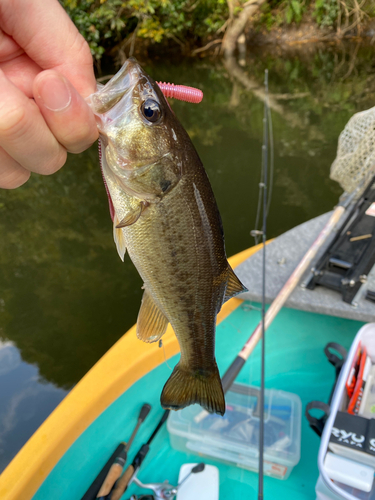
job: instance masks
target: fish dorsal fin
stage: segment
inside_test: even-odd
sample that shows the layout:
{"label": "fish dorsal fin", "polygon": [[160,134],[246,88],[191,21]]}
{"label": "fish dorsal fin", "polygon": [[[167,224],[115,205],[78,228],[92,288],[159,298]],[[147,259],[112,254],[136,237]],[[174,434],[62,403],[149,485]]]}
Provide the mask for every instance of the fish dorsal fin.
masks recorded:
{"label": "fish dorsal fin", "polygon": [[122,261],[124,261],[124,257],[126,252],[126,245],[124,235],[122,229],[118,228],[117,227],[119,221],[116,214],[114,214],[113,225],[113,233],[114,239],[118,253]]}
{"label": "fish dorsal fin", "polygon": [[116,228],[121,228],[129,226],[133,224],[138,220],[142,213],[145,207],[145,206],[141,201],[138,206],[129,212],[127,214],[116,226]]}
{"label": "fish dorsal fin", "polygon": [[155,303],[149,292],[145,289],[142,299],[141,307],[138,315],[136,331],[138,338],[145,342],[149,343],[158,341],[166,331],[169,322],[165,315]]}
{"label": "fish dorsal fin", "polygon": [[228,263],[228,277],[226,291],[224,299],[224,302],[237,295],[240,293],[248,291],[246,287],[243,285],[235,274],[232,268],[231,268]]}

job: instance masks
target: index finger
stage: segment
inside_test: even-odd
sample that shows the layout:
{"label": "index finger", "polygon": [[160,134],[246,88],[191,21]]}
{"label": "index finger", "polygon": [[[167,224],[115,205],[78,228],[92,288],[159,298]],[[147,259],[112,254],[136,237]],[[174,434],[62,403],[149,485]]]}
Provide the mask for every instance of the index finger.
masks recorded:
{"label": "index finger", "polygon": [[0,27],[17,42],[20,47],[24,49],[28,56],[43,69],[55,69],[68,78],[81,95],[86,96],[96,90],[96,84],[93,69],[92,58],[89,47],[63,8],[57,0],[35,0],[31,1],[17,0],[0,0]]}

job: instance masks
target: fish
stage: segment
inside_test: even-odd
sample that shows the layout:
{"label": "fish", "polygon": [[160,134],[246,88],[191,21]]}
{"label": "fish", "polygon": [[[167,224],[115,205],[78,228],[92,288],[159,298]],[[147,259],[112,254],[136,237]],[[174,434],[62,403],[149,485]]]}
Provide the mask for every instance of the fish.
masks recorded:
{"label": "fish", "polygon": [[180,345],[180,359],[163,388],[160,399],[162,408],[176,410],[197,403],[209,412],[225,415],[225,399],[215,355],[215,337],[216,317],[225,301],[246,290],[233,271],[226,258],[222,221],[208,177],[192,141],[172,110],[158,85],[142,68],[134,58],[129,58],[114,77],[90,96],[89,102],[98,122],[102,173],[106,186],[113,223],[113,233],[117,251],[123,261],[126,250],[143,280],[143,295],[137,320],[136,333],[138,338],[145,342],[158,342],[170,322]]}

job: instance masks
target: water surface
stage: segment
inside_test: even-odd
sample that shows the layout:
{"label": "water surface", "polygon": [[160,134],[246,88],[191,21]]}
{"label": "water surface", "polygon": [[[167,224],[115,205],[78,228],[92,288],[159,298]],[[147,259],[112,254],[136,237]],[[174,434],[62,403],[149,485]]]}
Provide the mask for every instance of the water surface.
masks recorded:
{"label": "water surface", "polygon": [[[95,145],[85,153],[69,157],[67,165],[58,173],[49,177],[34,175],[26,185],[14,191],[0,191],[0,471],[5,466],[32,433],[69,390],[136,320],[142,294],[142,283],[128,256],[122,264],[113,243],[111,222]],[[353,113],[374,106],[375,83],[374,52],[371,46],[357,48],[352,44],[347,46],[315,46],[300,52],[267,52],[251,53],[241,70],[255,90],[262,89],[264,69],[269,68],[270,90],[275,109],[272,113],[274,129],[275,171],[272,201],[268,225],[268,237],[272,238],[298,224],[332,209],[342,191],[338,185],[329,179],[329,170],[336,153],[337,137]],[[140,61],[155,79],[200,87],[205,93],[204,101],[198,106],[174,102],[173,108],[191,137],[207,170],[223,220],[228,256],[253,245],[249,233],[254,226],[257,205],[261,158],[263,103],[224,68],[221,61],[191,60],[167,62],[163,61]]]}

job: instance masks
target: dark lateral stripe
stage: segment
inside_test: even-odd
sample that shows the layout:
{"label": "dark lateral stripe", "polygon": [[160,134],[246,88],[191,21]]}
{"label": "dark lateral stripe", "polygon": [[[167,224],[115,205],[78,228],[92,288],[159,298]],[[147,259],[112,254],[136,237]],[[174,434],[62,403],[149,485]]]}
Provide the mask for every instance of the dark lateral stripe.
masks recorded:
{"label": "dark lateral stripe", "polygon": [[229,367],[222,378],[222,384],[224,392],[225,393],[229,390],[238,374],[242,368],[245,363],[245,359],[239,356],[238,355]]}

